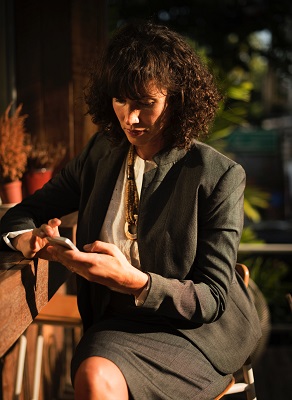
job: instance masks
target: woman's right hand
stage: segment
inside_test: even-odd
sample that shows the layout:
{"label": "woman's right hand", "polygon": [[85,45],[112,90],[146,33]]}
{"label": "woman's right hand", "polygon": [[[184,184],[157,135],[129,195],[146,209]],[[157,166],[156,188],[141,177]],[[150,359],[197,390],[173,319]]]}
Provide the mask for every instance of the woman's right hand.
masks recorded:
{"label": "woman's right hand", "polygon": [[27,258],[32,258],[36,256],[36,255],[40,258],[49,260],[53,257],[45,250],[48,244],[46,237],[49,236],[60,236],[58,227],[60,226],[61,222],[59,219],[55,218],[50,220],[49,220],[47,224],[43,224],[40,228],[35,228],[31,231],[20,234],[11,241],[14,248],[22,252],[23,256]]}

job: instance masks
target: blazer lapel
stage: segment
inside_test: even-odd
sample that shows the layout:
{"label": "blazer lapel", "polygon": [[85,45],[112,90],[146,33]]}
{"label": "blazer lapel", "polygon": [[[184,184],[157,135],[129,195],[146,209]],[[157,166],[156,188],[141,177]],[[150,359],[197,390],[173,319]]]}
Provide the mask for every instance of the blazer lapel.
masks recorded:
{"label": "blazer lapel", "polygon": [[92,242],[98,238],[112,195],[120,170],[127,153],[129,147],[127,143],[123,142],[120,146],[114,147],[101,158],[97,166],[93,188],[87,202],[83,215],[79,221],[80,233],[82,230],[82,235],[78,235],[79,239],[81,245]]}

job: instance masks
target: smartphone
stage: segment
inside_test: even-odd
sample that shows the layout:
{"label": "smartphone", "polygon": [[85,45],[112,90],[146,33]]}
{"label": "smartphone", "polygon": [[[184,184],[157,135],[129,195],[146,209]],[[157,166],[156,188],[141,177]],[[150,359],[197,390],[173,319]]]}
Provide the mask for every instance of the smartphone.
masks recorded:
{"label": "smartphone", "polygon": [[53,236],[55,237],[46,237],[46,238],[50,244],[57,244],[69,249],[73,250],[77,250],[77,248],[70,239],[69,239],[65,237]]}

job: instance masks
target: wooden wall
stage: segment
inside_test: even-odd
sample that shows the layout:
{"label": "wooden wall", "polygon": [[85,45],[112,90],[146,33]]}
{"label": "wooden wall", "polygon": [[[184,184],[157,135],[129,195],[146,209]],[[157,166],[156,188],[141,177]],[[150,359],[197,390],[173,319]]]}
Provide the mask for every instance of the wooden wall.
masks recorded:
{"label": "wooden wall", "polygon": [[95,53],[107,39],[107,11],[106,0],[52,0],[48,1],[32,0],[15,0],[14,4],[15,22],[15,60],[17,100],[23,104],[23,112],[28,114],[27,127],[32,136],[36,136],[41,140],[49,140],[53,142],[64,141],[68,147],[68,153],[66,161],[78,153],[83,147],[95,130],[95,126],[91,122],[90,117],[86,116],[82,93],[87,79],[87,68]]}

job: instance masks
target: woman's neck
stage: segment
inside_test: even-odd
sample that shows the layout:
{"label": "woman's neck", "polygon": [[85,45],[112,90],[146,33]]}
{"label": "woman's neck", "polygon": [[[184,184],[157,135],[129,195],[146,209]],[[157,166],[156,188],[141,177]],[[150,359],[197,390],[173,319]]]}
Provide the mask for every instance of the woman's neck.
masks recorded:
{"label": "woman's neck", "polygon": [[154,156],[161,150],[162,150],[164,146],[162,145],[160,146],[134,146],[135,151],[138,156],[144,160],[151,161],[152,161]]}

